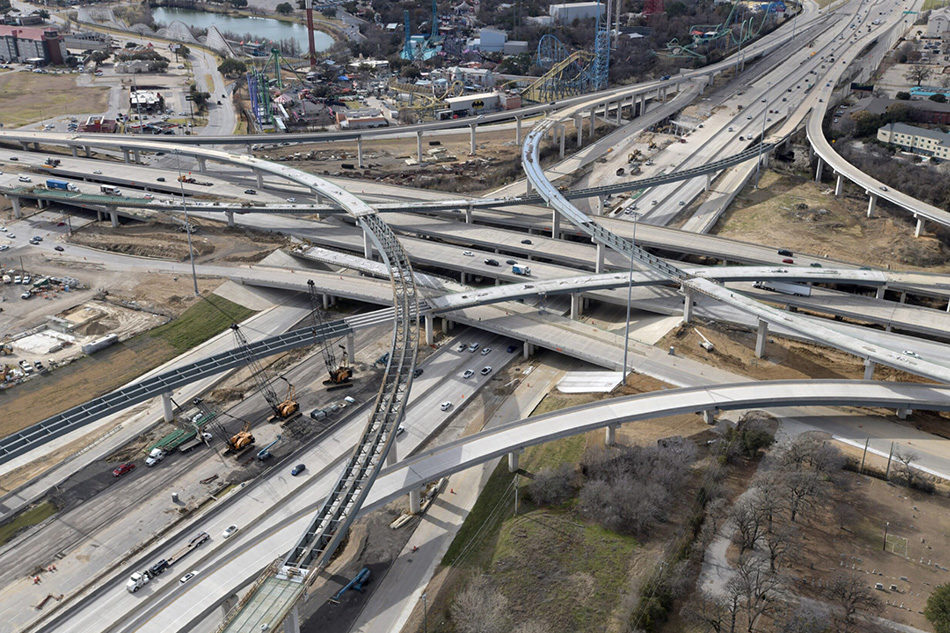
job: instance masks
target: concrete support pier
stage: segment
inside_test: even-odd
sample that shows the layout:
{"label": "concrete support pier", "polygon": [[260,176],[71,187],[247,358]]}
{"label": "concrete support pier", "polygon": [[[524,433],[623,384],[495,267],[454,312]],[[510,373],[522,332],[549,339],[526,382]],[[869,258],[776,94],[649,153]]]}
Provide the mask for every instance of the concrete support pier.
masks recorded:
{"label": "concrete support pier", "polygon": [[233,227],[235,226],[234,217],[234,212],[232,211],[226,211],[225,213],[227,220],[227,226],[229,227]]}
{"label": "concrete support pier", "polygon": [[474,124],[470,124],[470,155],[472,156],[476,155],[476,132],[477,124],[472,123]]}
{"label": "concrete support pier", "polygon": [[434,325],[434,317],[430,314],[426,314],[424,317],[425,339],[425,343],[431,346],[434,342],[434,335],[433,331]]}
{"label": "concrete support pier", "polygon": [[577,320],[581,315],[583,311],[583,303],[581,295],[577,293],[573,293],[569,296],[571,297],[570,312],[570,318],[573,320]]}
{"label": "concrete support pier", "polygon": [[691,291],[687,289],[684,293],[683,323],[688,323],[691,321],[693,305],[693,299]]}
{"label": "concrete support pier", "polygon": [[758,358],[763,358],[765,354],[765,349],[768,336],[768,325],[766,321],[759,319],[758,324],[755,347],[755,356]]}
{"label": "concrete support pier", "polygon": [[824,164],[820,156],[817,160],[817,165],[815,179],[816,182],[820,182],[822,178],[823,168]]}
{"label": "concrete support pier", "polygon": [[900,408],[896,410],[896,414],[899,419],[904,420],[913,412],[912,409],[906,408]]}
{"label": "concrete support pier", "polygon": [[528,342],[526,340],[523,344],[523,351],[522,355],[523,359],[528,359],[534,352],[534,345]]}
{"label": "concrete support pier", "polygon": [[560,218],[558,212],[552,208],[552,220],[551,237],[554,239],[559,239],[560,235]]}
{"label": "concrete support pier", "polygon": [[117,212],[113,210],[114,211],[110,211],[110,221],[113,228],[119,228],[119,221]]}
{"label": "concrete support pier", "polygon": [[422,131],[417,131],[416,135],[417,137],[417,161],[421,164],[423,159],[422,150]]}
{"label": "concrete support pier", "polygon": [[604,268],[605,248],[603,244],[597,242],[596,247],[595,274],[601,274]]}
{"label": "concrete support pier", "polygon": [[703,417],[703,421],[708,425],[713,425],[716,423],[715,416],[715,409],[704,409],[702,413]]}
{"label": "concrete support pier", "polygon": [[12,205],[14,216],[16,219],[20,219],[22,216],[21,199],[17,196],[9,196],[9,199]]}
{"label": "concrete support pier", "polygon": [[522,143],[522,117],[516,115],[516,145],[520,147]]}
{"label": "concrete support pier", "polygon": [[257,181],[257,186],[260,190],[264,187],[263,172],[259,170],[255,170],[255,173]]}
{"label": "concrete support pier", "polygon": [[174,421],[173,406],[171,395],[173,394],[169,391],[162,393],[163,416],[164,422],[171,423]]}
{"label": "concrete support pier", "polygon": [[869,202],[867,212],[867,218],[871,218],[876,205],[877,198],[879,197],[875,194],[871,193],[869,196]]}
{"label": "concrete support pier", "polygon": [[124,161],[126,164],[130,163],[131,159],[131,155],[130,150],[126,148],[122,148],[123,155]]}
{"label": "concrete support pier", "polygon": [[924,219],[918,216],[916,219],[915,237],[919,238],[921,234],[924,230]]}
{"label": "concrete support pier", "polygon": [[843,185],[843,178],[841,174],[836,174],[836,184],[834,193],[835,197],[840,197]]}
{"label": "concrete support pier", "polygon": [[409,492],[409,512],[412,514],[416,514],[420,513],[421,509],[421,494],[419,489],[414,489]]}
{"label": "concrete support pier", "polygon": [[508,470],[513,473],[519,471],[519,459],[520,451],[513,451],[508,453]]}
{"label": "concrete support pier", "polygon": [[562,124],[560,127],[559,156],[561,160],[565,159],[566,134],[566,127]]}
{"label": "concrete support pier", "polygon": [[617,425],[609,425],[605,427],[605,446],[611,446],[615,444],[616,440],[616,433]]}
{"label": "concrete support pier", "polygon": [[574,116],[574,122],[577,135],[577,148],[581,147],[583,142],[583,120],[582,116]]}
{"label": "concrete support pier", "polygon": [[357,137],[357,165],[360,170],[364,168],[363,160],[362,137]]}
{"label": "concrete support pier", "polygon": [[74,157],[78,157],[78,152],[76,147],[74,146],[70,146],[71,155]]}
{"label": "concrete support pier", "polygon": [[363,234],[363,238],[364,258],[372,260],[373,258],[373,246],[371,241],[369,232],[364,229]]}
{"label": "concrete support pier", "polygon": [[870,359],[866,359],[865,362],[864,380],[873,380],[873,376],[876,363]]}
{"label": "concrete support pier", "polygon": [[473,206],[474,205],[470,204],[465,211],[465,223],[472,224],[473,220]]}

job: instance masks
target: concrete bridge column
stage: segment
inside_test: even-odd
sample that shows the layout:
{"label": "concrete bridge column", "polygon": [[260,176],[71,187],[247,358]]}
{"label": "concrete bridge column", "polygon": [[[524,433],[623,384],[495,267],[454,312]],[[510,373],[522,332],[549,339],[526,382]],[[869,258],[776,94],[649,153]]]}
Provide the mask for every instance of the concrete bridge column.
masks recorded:
{"label": "concrete bridge column", "polygon": [[519,461],[520,451],[516,450],[508,453],[508,468],[509,472],[513,473],[519,471]]}
{"label": "concrete bridge column", "polygon": [[871,193],[869,196],[869,202],[867,212],[867,218],[871,218],[876,205],[877,198],[879,197],[875,194]]}
{"label": "concrete bridge column", "polygon": [[876,290],[875,298],[878,299],[883,299],[885,295],[885,293],[887,289],[887,284],[878,287]]}
{"label": "concrete bridge column", "polygon": [[530,179],[526,177],[525,183],[526,181],[526,195],[531,195],[534,191],[532,183]]}
{"label": "concrete bridge column", "polygon": [[522,355],[523,359],[528,359],[534,352],[534,346],[526,340],[523,344],[523,351]]}
{"label": "concrete bridge column", "polygon": [[465,211],[465,223],[470,224],[473,222],[473,204],[469,204],[469,205]]}
{"label": "concrete bridge column", "polygon": [[646,113],[647,109],[647,101],[646,94],[644,93],[640,95],[640,116],[642,116]]}
{"label": "concrete bridge column", "polygon": [[166,391],[161,394],[163,409],[163,418],[165,422],[170,423],[174,422],[173,405],[170,391]]}
{"label": "concrete bridge column", "polygon": [[693,302],[692,292],[688,289],[686,289],[684,294],[683,323],[689,323],[691,319],[692,314]]}
{"label": "concrete bridge column", "polygon": [[899,419],[904,420],[911,414],[912,414],[913,410],[908,408],[899,408],[896,410],[896,414]]}
{"label": "concrete bridge column", "polygon": [[[133,158],[135,163],[138,164],[142,163],[141,157],[141,153],[139,149],[133,149]],[[198,163],[201,165],[201,162]],[[199,159],[199,161],[203,160]]]}
{"label": "concrete bridge column", "polygon": [[560,235],[560,218],[558,212],[552,208],[552,224],[551,235],[553,239],[559,239]]}
{"label": "concrete bridge column", "polygon": [[609,425],[605,427],[605,446],[609,447],[614,445],[616,441],[616,433],[617,425]]}
{"label": "concrete bridge column", "polygon": [[705,184],[704,191],[708,192],[710,190],[711,186],[712,174],[706,174],[705,179]]}
{"label": "concrete bridge column", "polygon": [[331,302],[331,296],[323,292],[321,295],[322,302],[322,306],[323,310],[328,310],[330,306]]}
{"label": "concrete bridge column", "polygon": [[574,122],[577,135],[577,146],[578,148],[582,146],[583,138],[583,116],[574,116]]}
{"label": "concrete bridge column", "polygon": [[516,116],[516,145],[520,147],[522,143],[522,116]]}
{"label": "concrete bridge column", "polygon": [[582,315],[583,309],[583,301],[581,295],[578,293],[571,293],[570,316],[571,320],[577,320]]}
{"label": "concrete bridge column", "polygon": [[467,282],[467,275],[464,271],[460,273],[460,283],[464,286]]}
{"label": "concrete bridge column", "polygon": [[423,160],[422,149],[422,131],[417,131],[416,135],[417,137],[417,159],[420,164]]}
{"label": "concrete bridge column", "polygon": [[33,150],[38,152],[40,149],[40,144],[39,142],[35,142],[31,145],[33,145]]}
{"label": "concrete bridge column", "polygon": [[596,247],[595,272],[597,275],[602,273],[604,268],[605,248],[603,244],[597,242]]}
{"label": "concrete bridge column", "polygon": [[110,221],[113,228],[119,228],[119,221],[117,212],[113,210],[114,211],[110,211]]}
{"label": "concrete bridge column", "polygon": [[351,363],[355,358],[355,333],[351,332],[346,335],[345,342],[345,348],[347,356]]}
{"label": "concrete bridge column", "polygon": [[431,346],[434,342],[433,326],[434,328],[434,317],[430,314],[426,314],[424,317],[425,339],[425,343]]}
{"label": "concrete bridge column", "polygon": [[836,175],[835,197],[839,197],[841,193],[843,185],[843,178],[841,174]]}
{"label": "concrete bridge column", "polygon": [[370,239],[370,236],[368,231],[364,229],[363,236],[364,258],[372,260],[373,258],[373,245]]}
{"label": "concrete bridge column", "polygon": [[865,360],[864,380],[872,380],[876,363],[869,358]]}
{"label": "concrete bridge column", "polygon": [[821,182],[824,164],[823,160],[819,157],[817,160],[817,164],[815,180],[817,182]]}
{"label": "concrete bridge column", "polygon": [[470,155],[476,155],[476,132],[477,124],[472,123],[474,124],[470,124]]}
{"label": "concrete bridge column", "polygon": [[915,237],[920,237],[920,236],[924,229],[924,219],[918,216],[916,219]]}
{"label": "concrete bridge column", "polygon": [[38,208],[41,209],[45,209],[47,206],[47,200],[40,198],[36,200]]}
{"label": "concrete bridge column", "polygon": [[704,409],[702,412],[704,424],[705,423],[708,425],[715,425],[715,409]]}
{"label": "concrete bridge column", "polygon": [[560,142],[559,153],[560,159],[564,159],[565,155],[566,135],[566,126],[562,124],[559,126],[560,130]]}
{"label": "concrete bridge column", "polygon": [[226,211],[227,225],[229,227],[233,227],[235,226],[234,217],[234,212],[232,211]]}
{"label": "concrete bridge column", "polygon": [[74,157],[76,157],[78,156],[78,152],[76,147],[74,146],[70,146],[71,155]]}
{"label": "concrete bridge column", "polygon": [[21,200],[18,196],[9,196],[9,199],[12,205],[15,219],[20,219],[22,217]]}
{"label": "concrete bridge column", "polygon": [[620,127],[622,120],[622,115],[623,101],[619,99],[616,103],[616,125]]}
{"label": "concrete bridge column", "polygon": [[900,294],[899,299],[899,303],[904,304],[906,301],[906,292],[902,291]]}
{"label": "concrete bridge column", "polygon": [[297,605],[294,606],[284,619],[284,633],[300,633],[299,618],[299,613]]}
{"label": "concrete bridge column", "polygon": [[763,358],[765,354],[765,349],[768,336],[768,325],[766,321],[759,319],[758,324],[755,347],[755,356],[758,358]]}
{"label": "concrete bridge column", "polygon": [[260,190],[264,187],[263,172],[259,170],[255,170],[255,173],[257,182],[257,186]]}
{"label": "concrete bridge column", "polygon": [[122,148],[123,155],[124,161],[126,164],[130,163],[130,150],[126,148]]}
{"label": "concrete bridge column", "polygon": [[421,494],[419,489],[414,489],[409,492],[409,510],[410,514],[419,514],[421,510]]}
{"label": "concrete bridge column", "polygon": [[364,168],[363,160],[362,137],[357,137],[357,166],[360,170]]}
{"label": "concrete bridge column", "polygon": [[443,317],[442,320],[442,329],[443,333],[449,333],[453,328],[453,322],[447,318]]}
{"label": "concrete bridge column", "polygon": [[28,151],[31,149],[30,148],[29,144],[25,141],[19,141],[21,147],[24,151]]}
{"label": "concrete bridge column", "polygon": [[589,112],[590,136],[593,138],[595,126],[595,113],[596,107],[592,107]]}

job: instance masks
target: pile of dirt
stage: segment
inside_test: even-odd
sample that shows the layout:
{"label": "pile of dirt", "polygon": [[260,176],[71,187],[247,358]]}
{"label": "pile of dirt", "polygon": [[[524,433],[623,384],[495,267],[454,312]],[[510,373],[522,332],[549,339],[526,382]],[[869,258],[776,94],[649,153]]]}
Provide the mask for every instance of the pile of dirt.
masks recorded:
{"label": "pile of dirt", "polygon": [[[72,238],[72,242],[93,248],[129,255],[177,261],[186,261],[189,257],[187,239],[171,233],[166,234],[160,239],[144,239],[132,236],[116,235],[105,235],[83,232],[76,232]],[[198,240],[193,240],[193,246],[196,257],[211,255],[214,251],[214,246],[206,241]]]}

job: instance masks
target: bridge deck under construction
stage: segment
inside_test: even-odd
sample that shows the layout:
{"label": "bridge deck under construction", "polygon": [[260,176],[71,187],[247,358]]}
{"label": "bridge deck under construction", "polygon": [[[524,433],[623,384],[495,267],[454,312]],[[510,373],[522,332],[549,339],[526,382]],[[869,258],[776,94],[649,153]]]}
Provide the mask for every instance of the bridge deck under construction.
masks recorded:
{"label": "bridge deck under construction", "polygon": [[291,610],[303,591],[304,587],[300,582],[283,579],[273,576],[268,576],[261,584],[258,590],[253,592],[247,603],[242,606],[240,610],[228,624],[223,633],[260,633],[262,624],[282,621],[287,614]]}

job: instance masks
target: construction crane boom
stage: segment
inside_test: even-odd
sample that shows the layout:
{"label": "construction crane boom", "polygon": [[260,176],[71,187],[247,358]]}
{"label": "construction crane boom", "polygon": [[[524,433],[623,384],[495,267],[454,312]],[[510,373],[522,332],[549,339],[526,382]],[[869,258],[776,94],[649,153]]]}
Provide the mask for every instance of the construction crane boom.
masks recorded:
{"label": "construction crane boom", "polygon": [[349,365],[346,351],[344,347],[341,361],[338,365],[330,341],[317,335],[319,331],[325,329],[327,319],[321,308],[318,294],[313,280],[307,280],[311,309],[312,326],[315,339],[321,347],[321,352],[330,378],[323,384],[336,386],[342,388],[348,385],[353,373]]}
{"label": "construction crane boom", "polygon": [[247,365],[251,368],[251,372],[259,390],[269,405],[275,413],[279,413],[279,407],[280,401],[276,393],[267,380],[263,367],[257,359],[250,352],[247,339],[242,333],[238,324],[232,324],[231,328],[237,342],[240,352],[244,355]]}

